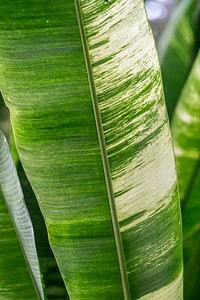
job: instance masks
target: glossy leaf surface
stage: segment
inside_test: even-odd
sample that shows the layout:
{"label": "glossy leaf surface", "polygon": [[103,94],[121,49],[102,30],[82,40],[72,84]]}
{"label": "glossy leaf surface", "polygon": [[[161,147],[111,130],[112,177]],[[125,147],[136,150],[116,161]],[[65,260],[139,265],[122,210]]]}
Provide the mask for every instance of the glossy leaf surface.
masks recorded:
{"label": "glossy leaf surface", "polygon": [[200,288],[199,284],[200,278],[200,254],[199,256],[200,250],[200,204],[199,206],[200,196],[199,192],[200,186],[200,167],[199,167],[195,177],[193,180],[193,186],[190,192],[190,196],[187,204],[184,209],[183,214],[183,219],[184,241],[184,299],[189,300],[196,300],[200,292]]}
{"label": "glossy leaf surface", "polygon": [[179,101],[172,123],[172,128],[177,164],[179,179],[180,193],[182,202],[184,237],[185,265],[185,288],[187,299],[195,299],[196,292],[199,288],[200,269],[199,268],[200,259],[199,255],[200,247],[200,195],[199,191],[200,185],[200,109],[200,52],[199,52],[192,70]]}
{"label": "glossy leaf surface", "polygon": [[36,246],[41,273],[42,273],[44,282],[46,295],[48,300],[52,299],[56,300],[64,299],[68,299],[68,295],[55,259],[55,258],[49,245],[47,233],[46,228],[43,217],[39,208],[38,203],[34,194],[32,190],[29,182],[25,174],[18,155],[12,131],[11,129],[9,136],[10,136],[9,146],[11,153],[13,159],[16,167],[18,176],[21,184],[24,196],[25,203],[28,209],[33,226]]}
{"label": "glossy leaf surface", "polygon": [[29,211],[34,230],[35,239],[38,256],[40,267],[42,273],[45,286],[46,295],[48,300],[52,299],[53,300],[64,300],[68,299],[68,296],[61,275],[54,257],[49,244],[46,229],[42,215],[38,205],[37,201],[26,176],[19,160],[18,159],[17,168],[17,172],[20,180],[24,195],[26,205]]}
{"label": "glossy leaf surface", "polygon": [[[37,297],[29,275],[27,267],[23,258],[23,254],[29,268],[38,295],[38,299],[45,299],[43,291],[37,255],[35,245],[33,230],[29,215],[24,203],[22,191],[20,185],[14,165],[9,152],[8,146],[2,132],[0,132],[0,166],[1,216],[1,252],[0,267],[1,271],[0,282],[0,291],[1,299],[12,299],[20,297],[20,299],[36,299]],[[17,240],[10,217],[6,208],[5,202],[9,211],[16,230],[19,241],[21,245],[21,250]]]}
{"label": "glossy leaf surface", "polygon": [[0,193],[0,255],[0,299],[5,300],[21,299],[26,300],[27,298],[36,300],[37,298],[27,267],[25,263],[23,255],[19,244],[8,212],[1,192]]}
{"label": "glossy leaf surface", "polygon": [[12,124],[20,158],[39,202],[47,227],[50,242],[72,300],[107,299],[111,300],[132,299],[182,299],[182,257],[180,211],[177,191],[176,174],[168,122],[166,114],[158,62],[142,1],[67,1],[59,0],[55,2],[46,0],[28,1],[7,1],[2,7],[0,14],[1,26],[0,36],[4,46],[0,46],[0,80],[4,98],[10,110]]}
{"label": "glossy leaf surface", "polygon": [[189,196],[187,192],[191,190],[195,175],[198,173],[199,162],[200,152],[200,134],[199,136],[200,128],[200,67],[200,52],[199,52],[192,70],[187,82],[183,90],[181,97],[177,106],[176,112],[172,124],[172,130],[175,150],[179,177],[180,194],[182,202],[187,202],[188,196]]}
{"label": "glossy leaf surface", "polygon": [[200,12],[198,0],[181,0],[178,6],[164,32],[158,44],[158,50],[160,58],[164,89],[169,116],[172,118],[173,113],[180,95],[189,73],[194,60],[199,48],[200,43],[199,39],[200,29]]}

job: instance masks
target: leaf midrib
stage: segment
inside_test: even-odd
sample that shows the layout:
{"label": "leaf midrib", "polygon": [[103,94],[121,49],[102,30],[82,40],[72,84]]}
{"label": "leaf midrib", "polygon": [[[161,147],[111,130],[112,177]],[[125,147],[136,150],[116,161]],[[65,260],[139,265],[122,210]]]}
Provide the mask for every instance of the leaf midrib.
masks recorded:
{"label": "leaf midrib", "polygon": [[124,300],[131,300],[131,298],[128,280],[126,266],[122,241],[119,225],[115,201],[109,164],[107,155],[106,146],[102,125],[101,116],[99,108],[96,90],[90,58],[87,42],[83,19],[80,5],[79,0],[74,0],[77,17],[84,56],[90,90],[95,120],[100,150],[101,154],[104,173],[106,184],[111,215],[116,246],[121,277],[124,296]]}

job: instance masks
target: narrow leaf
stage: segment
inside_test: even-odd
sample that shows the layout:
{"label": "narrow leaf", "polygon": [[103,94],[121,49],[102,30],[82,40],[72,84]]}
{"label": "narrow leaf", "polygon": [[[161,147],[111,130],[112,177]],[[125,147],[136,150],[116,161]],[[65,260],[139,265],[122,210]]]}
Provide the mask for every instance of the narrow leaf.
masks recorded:
{"label": "narrow leaf", "polygon": [[164,88],[167,106],[170,118],[172,117],[175,107],[189,73],[191,67],[199,48],[200,40],[199,42],[200,26],[200,18],[198,4],[198,0],[182,0],[175,11],[166,28],[158,44],[158,51],[160,57]]}
{"label": "narrow leaf", "polygon": [[193,184],[187,204],[184,208],[183,215],[184,245],[184,299],[189,300],[196,300],[200,292],[200,288],[199,284],[200,280],[200,204],[199,206],[200,198],[199,190],[200,186],[200,166],[194,180]]}
{"label": "narrow leaf", "polygon": [[[24,203],[23,195],[17,175],[15,167],[10,154],[8,146],[4,137],[0,130],[0,188],[15,227],[18,238],[26,261],[33,281],[36,289],[37,293],[39,299],[45,299],[43,292],[42,284],[41,280],[38,260],[35,246],[34,235],[32,226],[28,212]],[[10,227],[9,220],[6,215],[4,206],[2,205],[5,217],[4,227],[7,223],[9,227]],[[11,251],[10,255],[13,260],[12,268],[15,268],[15,255],[14,257]],[[3,253],[2,265],[6,263],[5,257],[5,253]],[[16,293],[15,289],[10,291],[7,286],[8,293]],[[16,241],[14,238],[14,241],[11,241],[17,248]],[[21,281],[19,289],[23,288],[23,283]],[[26,294],[22,296],[22,297],[27,299],[28,295]],[[9,239],[6,243],[6,238],[5,240],[6,246],[9,245]],[[9,238],[13,237],[12,227],[10,229],[12,234]],[[2,242],[2,247],[5,252],[5,246]],[[12,277],[12,271],[9,267],[10,275]],[[19,264],[19,261],[16,261],[16,264]],[[32,300],[32,294],[28,291],[31,295]],[[17,259],[19,255],[18,253]]]}
{"label": "narrow leaf", "polygon": [[0,294],[0,298],[6,300],[20,299],[23,300],[30,299],[36,300],[37,298],[27,267],[25,263],[23,255],[19,244],[8,212],[1,191],[0,192]]}
{"label": "narrow leaf", "polygon": [[184,230],[184,244],[185,282],[185,291],[186,299],[195,299],[195,293],[199,288],[200,268],[199,270],[200,256],[199,257],[200,249],[200,193],[199,195],[200,180],[200,100],[200,50],[195,62],[181,96],[173,118],[172,127],[178,171],[179,179],[180,193],[182,201],[183,220]]}
{"label": "narrow leaf", "polygon": [[184,88],[178,104],[176,110],[172,123],[172,130],[178,170],[179,177],[180,195],[183,202],[188,200],[190,195],[187,193],[192,189],[191,185],[192,185],[196,174],[198,173],[200,154],[200,134],[199,136],[200,128],[200,67],[200,52],[199,52],[192,70],[187,82]]}

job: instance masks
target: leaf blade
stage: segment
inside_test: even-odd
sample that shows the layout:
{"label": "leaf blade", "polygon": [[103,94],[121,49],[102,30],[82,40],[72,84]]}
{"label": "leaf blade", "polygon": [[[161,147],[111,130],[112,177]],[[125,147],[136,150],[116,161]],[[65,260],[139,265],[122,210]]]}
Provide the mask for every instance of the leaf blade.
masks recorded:
{"label": "leaf blade", "polygon": [[16,230],[17,235],[26,261],[39,299],[45,299],[41,280],[38,260],[35,245],[33,229],[28,212],[23,199],[23,195],[14,165],[5,138],[0,130],[0,176],[0,184],[1,190],[14,225]]}
{"label": "leaf blade", "polygon": [[[99,144],[85,65],[78,27],[75,18],[75,10],[72,2],[59,1],[48,8],[47,2],[34,1],[33,6],[21,2],[21,12],[29,16],[29,23],[15,23],[16,28],[20,27],[20,34],[10,30],[9,22],[13,23],[13,15],[8,23],[7,19],[4,24],[10,36],[6,43],[8,52],[1,47],[0,51],[2,58],[12,51],[14,34],[18,49],[17,54],[14,50],[12,55],[19,60],[10,59],[12,68],[3,60],[1,79],[4,97],[10,108],[12,121],[19,152],[24,166],[38,199],[45,218],[52,247],[57,258],[71,299],[123,299],[123,293],[115,241]],[[148,27],[142,2],[138,1],[135,9],[135,3],[124,1],[116,1],[108,3],[91,1],[87,3],[81,2],[82,11],[86,9],[84,17],[110,26],[117,15],[117,30],[105,31],[101,29],[105,39],[91,46],[90,50],[101,48],[100,58],[90,52],[94,75],[95,68],[103,66],[106,72],[109,68],[106,64],[113,59],[112,54],[102,58],[102,52],[107,50],[107,43],[114,42],[120,46],[124,36],[128,38],[125,42],[126,55],[117,60],[120,66],[129,62],[128,50],[131,46],[140,48],[129,67],[137,64],[136,74],[140,65],[140,61],[148,52],[141,45],[141,41],[140,28],[147,34],[148,48],[152,57],[145,64],[144,72],[135,77],[134,70],[129,81],[122,81],[122,85],[112,90],[120,71],[114,62],[112,77],[102,77],[105,81],[94,83],[105,84],[110,88],[106,96],[103,89],[98,94],[99,105],[101,109],[104,134],[107,139],[107,152],[116,198],[124,184],[127,190],[136,181],[137,200],[133,196],[132,212],[137,214],[144,203],[140,198],[137,187],[138,183],[134,171],[140,166],[139,151],[154,138],[152,152],[157,147],[154,143],[158,133],[164,128],[164,134],[160,138],[162,145],[157,153],[159,157],[163,157],[161,148],[165,145],[163,137],[167,137],[166,153],[170,164],[169,181],[175,185],[175,176],[169,131],[165,110],[159,70],[151,35]],[[171,293],[181,300],[181,263],[180,242],[180,213],[176,194],[172,190],[165,200],[170,205],[175,203],[176,215],[170,224],[177,239],[177,251],[171,260],[179,259],[168,282],[164,273],[169,274],[168,269],[163,269],[161,281],[157,282],[159,272],[154,268],[154,279],[152,280],[147,268],[149,261],[146,255],[144,277],[138,276],[140,267],[131,273],[131,298],[148,297],[159,288],[159,295],[163,294],[161,287],[165,287],[170,283],[169,289],[177,283],[178,293],[173,287]],[[139,132],[145,130],[141,123],[136,136],[128,130],[122,144],[125,154],[119,157],[117,139],[121,143],[122,134],[120,125],[123,118],[130,125],[137,128],[137,122],[140,115],[145,116],[146,134],[141,144]],[[140,256],[145,252],[145,246],[139,243],[134,244],[135,239],[145,242],[138,233],[132,233],[132,243],[127,242],[127,254],[132,246],[136,254],[131,263],[131,272],[137,265],[137,250]],[[124,116],[122,106],[113,113],[109,109],[113,102],[107,107],[103,107],[103,101],[112,98],[115,93],[119,96],[118,105],[123,93],[128,97],[123,102],[126,114]],[[112,138],[107,133],[112,118],[119,123],[113,150],[108,142]],[[155,83],[149,104],[134,106],[140,96],[151,92],[152,84],[148,80],[148,75]],[[126,17],[122,21],[120,14],[127,16],[134,34],[127,37]],[[97,34],[99,27],[93,25],[92,31],[88,30],[88,38]],[[162,175],[163,182],[166,182],[163,169],[164,161],[160,172],[158,167],[153,170]],[[157,118],[163,122],[156,129],[151,126]],[[148,109],[152,107],[152,123],[148,124]],[[146,222],[142,232],[146,234],[148,225]],[[140,179],[145,172],[148,168],[140,170]],[[156,198],[156,203],[165,196],[160,191],[160,199]],[[174,232],[173,224],[178,224],[178,231]],[[155,194],[151,193],[150,201],[154,202]],[[128,87],[136,87],[129,94]],[[21,88],[21,81],[26,85],[26,89]],[[36,42],[37,48],[32,51],[32,46]],[[42,70],[42,73],[36,75],[35,70]],[[173,279],[180,272],[177,282]],[[151,179],[148,188],[152,192]],[[146,176],[142,183],[149,182]],[[33,20],[37,14],[37,25]],[[31,22],[35,30],[30,31]],[[119,221],[123,221],[123,210]],[[104,36],[113,33],[109,39]],[[134,164],[128,164],[136,157]],[[130,20],[134,11],[134,21]],[[115,46],[110,49],[115,54]],[[132,111],[129,119],[127,111]],[[121,176],[121,183],[116,181]],[[130,193],[127,201],[131,202]],[[14,91],[15,99],[11,98]],[[156,228],[152,225],[151,232]],[[137,96],[138,85],[140,92]],[[6,38],[2,31],[2,38]],[[152,69],[154,76],[150,76]],[[163,219],[167,215],[163,212]],[[155,263],[152,259],[151,266]],[[94,18],[97,13],[98,19]],[[137,210],[133,209],[137,205]]]}
{"label": "leaf blade", "polygon": [[192,69],[190,75],[181,95],[172,124],[172,130],[175,147],[175,151],[176,155],[178,171],[180,175],[179,181],[180,189],[181,200],[184,201],[187,193],[187,189],[189,189],[190,181],[195,171],[196,167],[199,163],[199,152],[200,142],[198,134],[200,126],[199,122],[200,118],[199,93],[199,74],[200,54],[199,52],[196,59]]}
{"label": "leaf blade", "polygon": [[198,266],[199,258],[199,224],[200,220],[199,215],[199,190],[200,168],[200,140],[199,136],[200,126],[200,88],[199,90],[200,82],[199,70],[200,66],[200,52],[199,52],[193,66],[178,103],[172,122],[172,132],[174,140],[175,150],[179,179],[180,193],[182,204],[184,239],[184,254],[185,274],[184,278],[185,286],[185,299],[195,299],[195,292],[199,289],[198,280],[200,275]]}
{"label": "leaf blade", "polygon": [[[165,109],[158,61],[153,46],[152,37],[146,19],[142,2],[133,3],[122,0],[118,5],[114,2],[107,5],[102,2],[95,6],[93,1],[89,4],[81,1],[91,60],[104,133],[118,216],[120,224],[130,289],[132,298],[151,297],[151,293],[159,289],[157,298],[169,297],[163,294],[164,286],[177,285],[178,293],[173,291],[178,299],[182,297],[182,288],[181,243],[179,239],[181,232],[181,225],[179,217],[180,207],[177,200],[178,196],[176,185],[176,175],[170,134]],[[171,248],[167,246],[166,241],[160,242],[162,251],[166,250],[166,257],[156,254],[156,248],[152,247],[152,240],[156,245],[156,237],[155,230],[157,222],[162,226],[157,217],[157,210],[160,210],[160,219],[163,213],[163,224],[165,223],[164,218],[173,206],[175,218],[168,225],[169,232],[166,227],[162,228],[169,240],[173,241]],[[170,259],[174,259],[176,274],[165,276],[166,269],[173,268]],[[158,268],[153,262],[159,260],[162,267]],[[169,173],[163,172],[167,164]],[[161,238],[162,233],[158,229],[157,234]],[[145,254],[145,247],[150,250]],[[165,266],[168,260],[170,267]],[[162,212],[162,204],[166,208]],[[149,264],[151,271],[145,266]],[[131,32],[128,28],[134,28]]]}
{"label": "leaf blade", "polygon": [[97,130],[102,160],[104,171],[105,180],[107,188],[108,198],[110,206],[111,215],[113,227],[113,231],[115,236],[116,246],[122,282],[123,291],[124,295],[124,299],[127,300],[131,299],[130,291],[129,286],[127,275],[126,266],[123,247],[122,242],[118,220],[117,212],[115,202],[115,198],[113,190],[113,186],[110,172],[110,168],[108,159],[107,155],[107,151],[102,124],[101,115],[99,108],[99,105],[95,86],[95,82],[93,76],[93,72],[90,60],[90,57],[84,25],[83,18],[79,1],[75,1],[76,10],[79,26],[82,43],[85,61],[88,74],[88,82],[89,82],[92,101]]}
{"label": "leaf blade", "polygon": [[179,97],[182,89],[186,81],[190,71],[190,69],[194,61],[199,48],[199,14],[198,1],[194,0],[185,0],[180,2],[177,7],[165,31],[158,44],[158,52],[160,57],[163,80],[164,89],[166,98],[166,103],[168,108],[168,112],[171,119]]}

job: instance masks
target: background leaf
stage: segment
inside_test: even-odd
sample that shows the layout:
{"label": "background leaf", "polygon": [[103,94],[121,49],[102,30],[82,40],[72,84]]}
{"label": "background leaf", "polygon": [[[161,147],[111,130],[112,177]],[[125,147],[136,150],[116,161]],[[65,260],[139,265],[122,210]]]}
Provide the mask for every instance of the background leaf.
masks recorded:
{"label": "background leaf", "polygon": [[200,290],[199,284],[200,276],[200,232],[199,201],[200,197],[199,193],[200,179],[200,169],[199,167],[194,180],[193,186],[190,192],[190,196],[187,204],[183,211],[183,215],[184,245],[184,288],[184,296],[186,300],[195,300],[199,294]]}
{"label": "background leaf", "polygon": [[[22,255],[21,250],[22,250],[38,295],[38,299],[45,299],[42,286],[39,267],[35,245],[33,230],[31,222],[23,200],[23,196],[17,176],[15,168],[11,158],[7,144],[2,132],[0,132],[0,177],[1,199],[2,217],[1,230],[1,247],[2,251],[1,268],[3,272],[1,274],[1,296],[6,297],[3,299],[14,299],[11,297],[21,297],[21,299],[27,299],[27,297],[31,299],[36,299],[36,295],[34,292],[34,288],[31,286],[25,265],[21,257]],[[9,217],[2,199],[4,198],[9,211],[16,229],[17,234],[22,248],[20,249]],[[15,270],[11,270],[16,266],[17,270],[23,273],[20,275],[15,273]],[[9,253],[8,259],[5,259],[5,254]],[[16,281],[12,281],[18,276],[20,277]]]}
{"label": "background leaf", "polygon": [[199,192],[200,182],[200,135],[199,137],[200,128],[200,52],[199,52],[181,96],[172,123],[172,131],[174,142],[177,164],[179,179],[180,193],[182,201],[184,238],[185,286],[186,299],[195,299],[199,289],[200,268],[199,270],[200,256],[200,196]]}
{"label": "background leaf", "polygon": [[200,78],[199,70],[200,66],[200,52],[199,52],[192,70],[187,82],[184,88],[178,104],[175,115],[172,122],[172,130],[175,150],[176,156],[179,179],[180,193],[182,201],[185,202],[188,200],[188,193],[191,189],[191,185],[193,185],[193,174],[198,173],[197,169],[198,169],[200,153],[200,138],[199,134],[200,126]]}
{"label": "background leaf", "polygon": [[9,114],[8,110],[7,110],[1,94],[0,92],[0,128],[4,133],[7,138],[8,139],[9,139],[10,125],[9,118]]}
{"label": "background leaf", "polygon": [[186,81],[192,65],[199,48],[200,43],[199,39],[200,29],[200,22],[198,4],[198,0],[182,0],[175,11],[158,44],[158,50],[160,58],[164,89],[166,98],[166,102],[170,119],[172,116],[175,108],[185,82]]}
{"label": "background leaf", "polygon": [[0,255],[0,299],[9,300],[17,299],[18,298],[23,300],[27,299],[32,299],[36,300],[37,298],[26,264],[19,244],[10,217],[3,199],[2,193],[0,191]]}

